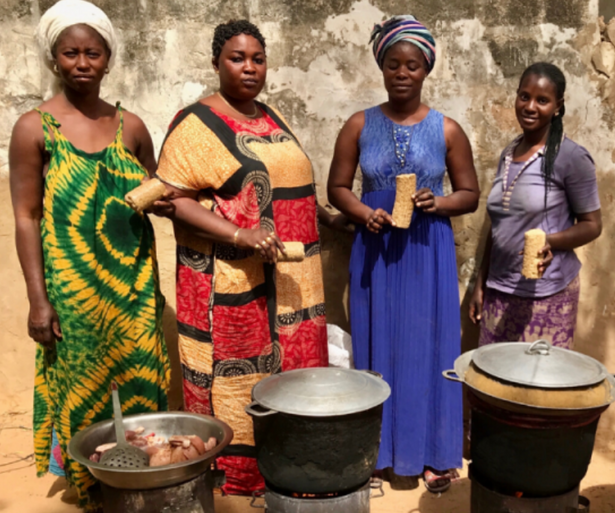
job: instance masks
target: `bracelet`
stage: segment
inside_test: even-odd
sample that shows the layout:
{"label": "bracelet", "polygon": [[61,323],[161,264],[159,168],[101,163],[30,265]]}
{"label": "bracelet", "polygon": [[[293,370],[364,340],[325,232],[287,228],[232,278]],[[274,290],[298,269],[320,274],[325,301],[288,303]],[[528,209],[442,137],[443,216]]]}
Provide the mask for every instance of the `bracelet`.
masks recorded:
{"label": "bracelet", "polygon": [[237,247],[237,241],[238,235],[241,229],[242,228],[238,228],[234,234],[233,239],[233,243],[234,247]]}

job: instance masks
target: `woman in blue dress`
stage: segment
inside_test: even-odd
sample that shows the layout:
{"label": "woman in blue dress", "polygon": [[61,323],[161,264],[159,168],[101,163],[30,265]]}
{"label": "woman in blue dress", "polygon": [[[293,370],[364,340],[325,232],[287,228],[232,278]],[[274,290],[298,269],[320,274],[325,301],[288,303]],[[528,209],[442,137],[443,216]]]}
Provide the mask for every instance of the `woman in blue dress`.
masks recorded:
{"label": "woman in blue dress", "polygon": [[[421,88],[435,61],[435,42],[428,30],[411,16],[397,16],[375,27],[372,37],[374,54],[382,73],[389,101],[353,115],[342,128],[337,141],[328,184],[329,201],[357,225],[350,265],[350,312],[355,366],[380,372],[391,386],[393,395],[384,408],[382,439],[378,466],[400,483],[399,476],[423,476],[427,488],[434,492],[446,491],[461,465],[463,432],[461,387],[442,378],[441,371],[451,367],[460,350],[460,309],[454,238],[449,218],[475,211],[480,198],[470,142],[459,124],[421,102]],[[397,228],[391,217],[396,191],[396,175],[416,173],[417,183],[412,220],[409,229]],[[363,175],[362,199],[358,199],[351,190],[358,163]],[[447,171],[454,192],[443,196],[443,179]]]}

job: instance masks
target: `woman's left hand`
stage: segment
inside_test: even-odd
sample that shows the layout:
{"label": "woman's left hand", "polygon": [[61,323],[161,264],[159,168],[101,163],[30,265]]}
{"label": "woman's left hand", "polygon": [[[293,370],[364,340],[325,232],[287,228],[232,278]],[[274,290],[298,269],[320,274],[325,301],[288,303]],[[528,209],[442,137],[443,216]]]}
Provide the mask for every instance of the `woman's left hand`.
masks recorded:
{"label": "woman's left hand", "polygon": [[165,217],[170,219],[174,216],[175,210],[175,204],[171,201],[173,193],[171,191],[167,191],[163,197],[155,202],[150,208],[146,210],[146,213],[150,213],[155,215],[159,217]]}
{"label": "woman's left hand", "polygon": [[422,209],[426,213],[435,213],[437,210],[437,198],[434,194],[432,190],[428,188],[422,188],[413,195],[413,199],[416,207]]}
{"label": "woman's left hand", "polygon": [[552,253],[550,244],[547,242],[545,246],[539,251],[538,256],[543,258],[538,265],[538,272],[543,273],[551,264],[553,259],[553,255]]}
{"label": "woman's left hand", "polygon": [[[169,189],[169,186],[165,184],[166,188],[166,192],[159,200],[155,201],[153,205],[143,211],[148,214],[153,214],[160,217],[172,218],[175,212],[175,206],[172,202],[174,195],[173,190]],[[143,179],[141,183],[144,183],[152,178],[148,176]]]}

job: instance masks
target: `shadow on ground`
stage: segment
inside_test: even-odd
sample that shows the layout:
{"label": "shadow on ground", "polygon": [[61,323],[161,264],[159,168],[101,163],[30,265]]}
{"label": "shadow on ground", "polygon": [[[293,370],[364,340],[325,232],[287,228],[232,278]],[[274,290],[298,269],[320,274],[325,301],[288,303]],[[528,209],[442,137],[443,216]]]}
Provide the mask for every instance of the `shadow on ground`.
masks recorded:
{"label": "shadow on ground", "polygon": [[[610,484],[606,485],[600,485],[582,489],[581,494],[585,497],[590,500],[590,511],[600,513],[615,512],[615,484]],[[615,479],[615,475],[611,477]]]}
{"label": "shadow on ground", "polygon": [[470,513],[470,495],[471,483],[468,478],[463,478],[454,483],[446,493],[442,494],[433,494],[425,490],[419,500],[418,508],[410,509],[407,513]]}
{"label": "shadow on ground", "polygon": [[47,498],[51,498],[58,494],[62,494],[60,498],[63,503],[72,505],[76,505],[78,502],[76,490],[68,485],[68,483],[64,477],[58,477],[53,483],[48,492],[46,496]]}

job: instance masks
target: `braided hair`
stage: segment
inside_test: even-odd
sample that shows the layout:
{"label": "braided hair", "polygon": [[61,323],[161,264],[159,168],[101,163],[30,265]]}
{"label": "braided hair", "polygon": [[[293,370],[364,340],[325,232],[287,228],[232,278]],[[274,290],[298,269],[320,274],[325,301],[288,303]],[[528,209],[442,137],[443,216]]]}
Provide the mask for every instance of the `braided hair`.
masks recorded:
{"label": "braided hair", "polygon": [[557,114],[553,116],[546,141],[544,152],[544,157],[542,163],[542,173],[545,183],[545,193],[544,202],[546,211],[547,205],[547,193],[553,179],[554,167],[554,163],[559,152],[564,132],[563,123],[563,118],[565,114],[565,106],[563,101],[566,88],[566,79],[562,71],[556,66],[552,64],[544,62],[540,62],[530,65],[523,73],[519,83],[519,87],[528,76],[535,75],[546,78],[553,84],[556,94],[556,99],[562,102]]}
{"label": "braided hair", "polygon": [[233,37],[242,34],[250,35],[256,39],[260,43],[264,50],[266,47],[265,40],[257,26],[247,20],[243,19],[241,20],[230,20],[215,27],[212,45],[213,58],[217,60],[220,56],[223,47],[226,42]]}

